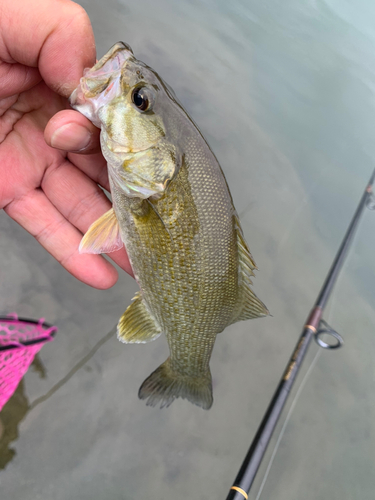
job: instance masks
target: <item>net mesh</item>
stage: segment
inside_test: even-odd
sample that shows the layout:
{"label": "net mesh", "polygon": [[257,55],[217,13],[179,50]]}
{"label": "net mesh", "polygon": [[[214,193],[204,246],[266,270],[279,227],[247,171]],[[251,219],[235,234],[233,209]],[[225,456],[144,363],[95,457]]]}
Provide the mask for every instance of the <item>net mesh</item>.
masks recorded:
{"label": "net mesh", "polygon": [[[22,378],[27,371],[35,356],[46,342],[53,340],[52,334],[58,329],[53,326],[45,325],[43,317],[37,323],[19,318],[14,313],[5,318],[0,318],[0,349],[7,348],[7,350],[0,350],[0,411],[13,394]],[[23,344],[34,340],[37,343],[30,345]]]}

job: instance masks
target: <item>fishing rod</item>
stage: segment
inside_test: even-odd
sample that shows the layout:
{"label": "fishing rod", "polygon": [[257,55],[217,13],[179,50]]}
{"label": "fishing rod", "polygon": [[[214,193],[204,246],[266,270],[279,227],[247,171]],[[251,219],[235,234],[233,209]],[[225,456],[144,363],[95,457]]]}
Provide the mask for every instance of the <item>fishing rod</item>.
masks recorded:
{"label": "fishing rod", "polygon": [[[348,252],[362,213],[366,206],[371,209],[375,209],[375,205],[372,188],[375,178],[375,170],[374,170],[364,192],[327,276],[315,303],[306,321],[299,339],[274,395],[270,403],[246,456],[226,499],[227,500],[239,500],[248,499],[248,495],[284,406],[311,341],[314,336],[316,341],[322,348],[333,349],[340,347],[343,343],[341,336],[328,325],[322,318],[323,312]],[[328,334],[336,339],[334,344],[325,343],[320,336],[324,334]]]}

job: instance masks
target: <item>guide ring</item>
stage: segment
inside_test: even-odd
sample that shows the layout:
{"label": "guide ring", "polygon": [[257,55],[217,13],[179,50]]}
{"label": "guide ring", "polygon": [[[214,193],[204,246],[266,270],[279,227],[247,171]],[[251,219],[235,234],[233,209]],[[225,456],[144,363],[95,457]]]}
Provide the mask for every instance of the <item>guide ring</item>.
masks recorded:
{"label": "guide ring", "polygon": [[[317,344],[321,347],[325,349],[336,349],[342,346],[344,342],[342,337],[332,328],[330,327],[326,321],[322,320],[321,320],[320,324],[323,324],[323,328],[319,328],[317,332],[314,335],[315,340]],[[337,342],[333,344],[329,344],[323,341],[320,337],[320,336],[324,334],[327,334],[335,338]]]}

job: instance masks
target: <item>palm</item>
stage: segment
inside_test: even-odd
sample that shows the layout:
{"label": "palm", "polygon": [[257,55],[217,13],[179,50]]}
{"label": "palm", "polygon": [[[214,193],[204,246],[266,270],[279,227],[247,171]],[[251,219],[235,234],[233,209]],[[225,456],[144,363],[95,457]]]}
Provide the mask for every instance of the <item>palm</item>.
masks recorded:
{"label": "palm", "polygon": [[[79,279],[97,288],[107,288],[115,283],[118,273],[109,262],[97,255],[78,255],[78,246],[82,235],[93,221],[109,209],[110,203],[98,185],[108,188],[105,163],[99,151],[98,130],[79,113],[67,109],[67,97],[77,85],[85,67],[93,66],[95,59],[95,42],[89,18],[82,7],[72,1],[41,0],[30,7],[29,0],[0,0],[0,206],[15,220],[32,234],[66,269]],[[125,250],[111,253],[113,260],[127,271],[131,271]],[[84,149],[86,154],[74,154],[65,152]]]}
{"label": "palm", "polygon": [[47,123],[54,114],[65,107],[64,99],[56,94],[42,82],[35,87],[17,95],[6,98],[1,101],[2,115],[0,122],[1,141],[0,146],[0,173],[2,180],[1,208],[8,207],[12,211],[12,204],[18,200],[26,198],[31,199],[35,196],[35,191],[43,187],[43,180],[48,170],[60,166],[65,160],[65,154],[48,146],[44,139],[44,130]]}
{"label": "palm", "polygon": [[[24,227],[62,264],[74,275],[87,283],[99,288],[106,288],[115,282],[117,273],[109,263],[97,255],[79,255],[77,250],[82,235],[93,221],[101,215],[111,206],[98,184],[108,189],[105,164],[101,154],[83,155],[67,153],[63,151],[54,149],[47,145],[44,138],[45,127],[52,116],[67,107],[67,100],[51,90],[44,82],[39,82],[36,86],[17,95],[0,99],[1,116],[0,121],[0,175],[2,179],[0,189],[0,208],[4,208],[7,213]],[[116,252],[115,259],[123,268],[129,271],[129,264],[124,251]],[[71,114],[76,115],[75,111],[63,111],[61,115]]]}

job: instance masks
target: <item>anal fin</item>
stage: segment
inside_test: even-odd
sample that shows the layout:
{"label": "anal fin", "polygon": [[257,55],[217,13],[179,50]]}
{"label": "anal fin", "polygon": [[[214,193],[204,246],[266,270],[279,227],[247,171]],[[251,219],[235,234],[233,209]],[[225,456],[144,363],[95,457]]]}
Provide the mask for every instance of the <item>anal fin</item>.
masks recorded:
{"label": "anal fin", "polygon": [[150,313],[147,309],[142,299],[140,292],[137,292],[131,304],[120,318],[117,329],[117,336],[120,341],[126,343],[146,343],[159,337],[161,333],[161,328],[154,317]]}

